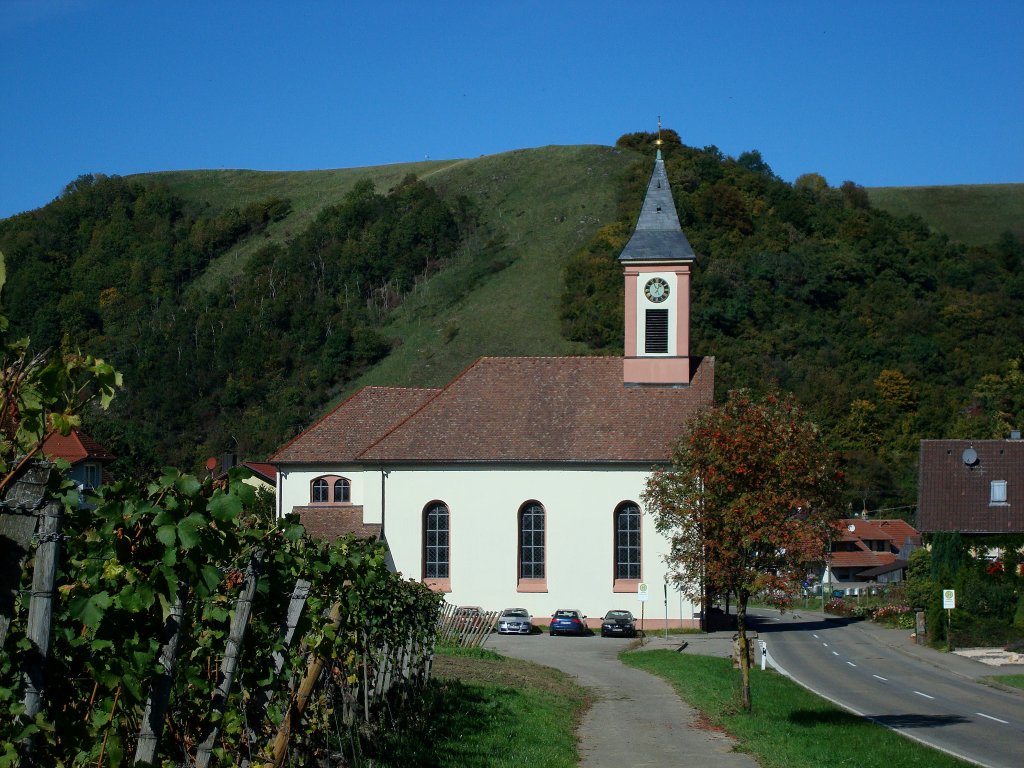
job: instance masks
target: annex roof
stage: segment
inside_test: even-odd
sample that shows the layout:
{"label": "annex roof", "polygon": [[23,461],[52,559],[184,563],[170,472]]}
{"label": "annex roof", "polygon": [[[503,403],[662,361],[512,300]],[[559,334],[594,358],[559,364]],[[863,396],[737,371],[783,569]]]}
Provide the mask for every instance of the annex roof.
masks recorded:
{"label": "annex roof", "polygon": [[659,150],[635,231],[619,257],[620,262],[653,261],[675,261],[695,259],[695,254],[681,228],[671,191],[664,161]]}
{"label": "annex roof", "polygon": [[[923,532],[956,531],[973,534],[1024,532],[1024,440],[922,440],[920,444],[918,526]],[[992,481],[1005,481],[1006,502],[992,503]]]}
{"label": "annex roof", "polygon": [[242,465],[250,470],[258,478],[270,484],[275,484],[277,471],[275,466],[269,463],[257,462],[243,462]]}
{"label": "annex roof", "polygon": [[62,435],[58,432],[51,432],[45,439],[41,448],[41,453],[51,459],[64,459],[73,465],[85,460],[90,459],[103,463],[113,461],[116,457],[99,443],[77,428],[72,428],[68,435]]}
{"label": "annex roof", "polygon": [[[482,357],[442,390],[401,390],[420,393],[425,398],[417,409],[390,412],[389,427],[383,430],[382,402],[362,391],[272,456],[273,463],[350,461],[354,462],[471,463],[488,462],[521,463],[541,462],[650,463],[668,462],[673,445],[687,419],[713,404],[714,358],[692,358],[694,370],[689,386],[624,386],[621,357]],[[381,431],[377,439],[368,445],[369,430],[359,428],[364,421],[370,421]],[[404,404],[411,407],[415,399],[410,394]]]}
{"label": "annex roof", "polygon": [[365,450],[437,394],[440,390],[372,386],[363,388],[345,400],[304,431],[283,446],[268,459],[270,464],[293,463],[341,463],[353,461]]}

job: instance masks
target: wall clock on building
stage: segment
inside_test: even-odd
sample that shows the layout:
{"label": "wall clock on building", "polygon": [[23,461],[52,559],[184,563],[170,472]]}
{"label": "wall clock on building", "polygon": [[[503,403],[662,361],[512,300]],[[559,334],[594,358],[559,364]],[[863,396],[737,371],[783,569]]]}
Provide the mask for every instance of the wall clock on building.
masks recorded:
{"label": "wall clock on building", "polygon": [[668,283],[662,278],[656,277],[651,279],[646,283],[645,290],[646,297],[652,302],[659,303],[668,298],[670,289]]}

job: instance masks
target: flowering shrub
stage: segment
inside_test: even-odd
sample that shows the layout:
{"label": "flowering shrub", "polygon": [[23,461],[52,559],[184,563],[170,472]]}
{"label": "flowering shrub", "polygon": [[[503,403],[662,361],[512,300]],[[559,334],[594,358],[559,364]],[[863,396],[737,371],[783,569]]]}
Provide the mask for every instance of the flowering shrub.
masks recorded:
{"label": "flowering shrub", "polygon": [[885,624],[894,626],[901,629],[913,629],[916,625],[916,620],[912,607],[904,603],[890,603],[876,608],[873,615],[874,620]]}
{"label": "flowering shrub", "polygon": [[833,598],[827,602],[824,608],[825,612],[845,616],[850,614],[851,609],[844,599],[840,598]]}

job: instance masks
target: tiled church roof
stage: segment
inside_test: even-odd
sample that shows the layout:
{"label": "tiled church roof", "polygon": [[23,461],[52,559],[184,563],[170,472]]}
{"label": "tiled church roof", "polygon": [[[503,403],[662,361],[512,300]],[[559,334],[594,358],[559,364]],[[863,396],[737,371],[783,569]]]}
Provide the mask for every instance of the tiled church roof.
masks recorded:
{"label": "tiled church roof", "polygon": [[378,388],[363,389],[271,457],[273,463],[390,462],[442,463],[463,462],[533,462],[656,463],[669,461],[673,444],[687,419],[713,404],[714,358],[693,358],[695,367],[689,387],[623,385],[621,357],[527,357],[523,358],[481,358],[442,390],[383,390],[396,395],[390,404]]}
{"label": "tiled church roof", "polygon": [[273,464],[303,462],[334,463],[353,461],[362,452],[440,391],[436,389],[421,389],[382,387],[365,387],[341,403],[277,451],[268,461]]}

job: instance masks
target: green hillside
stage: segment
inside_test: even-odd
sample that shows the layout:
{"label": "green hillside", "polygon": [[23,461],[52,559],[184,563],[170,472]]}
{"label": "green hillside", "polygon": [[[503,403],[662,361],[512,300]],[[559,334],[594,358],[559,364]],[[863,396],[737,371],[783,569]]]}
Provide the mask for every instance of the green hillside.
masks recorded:
{"label": "green hillside", "polygon": [[921,217],[933,230],[970,245],[981,245],[995,242],[1003,232],[1009,231],[1019,238],[1024,238],[1024,184],[995,184],[991,185],[961,185],[918,187],[893,187],[867,188],[871,204],[898,216],[915,215]]}
{"label": "green hillside", "polygon": [[303,229],[325,207],[339,202],[358,180],[370,179],[381,192],[393,187],[409,173],[415,173],[448,200],[464,194],[479,203],[483,223],[502,241],[502,251],[492,264],[479,265],[473,255],[464,253],[442,273],[419,285],[384,330],[387,335],[403,341],[390,355],[351,384],[345,392],[366,384],[433,386],[443,384],[481,355],[554,355],[587,353],[585,345],[568,341],[560,333],[558,304],[562,289],[562,274],[567,258],[593,235],[597,228],[614,220],[624,172],[640,158],[635,153],[602,146],[569,146],[523,150],[460,161],[435,161],[364,168],[304,172],[186,171],[139,175],[139,181],[162,183],[186,199],[209,205],[214,212],[230,206],[241,206],[274,196],[292,200],[293,212],[270,226],[261,237],[247,239],[213,261],[192,288],[210,289],[241,272],[250,256],[269,241],[285,242]]}

